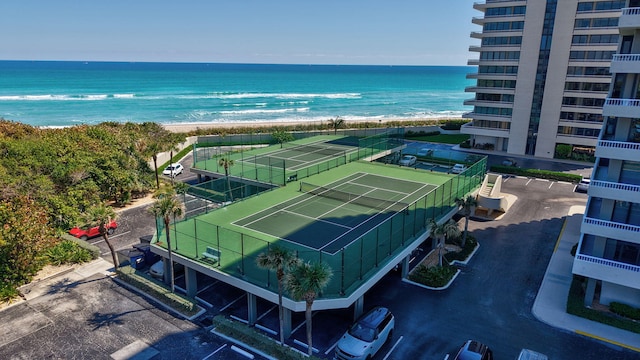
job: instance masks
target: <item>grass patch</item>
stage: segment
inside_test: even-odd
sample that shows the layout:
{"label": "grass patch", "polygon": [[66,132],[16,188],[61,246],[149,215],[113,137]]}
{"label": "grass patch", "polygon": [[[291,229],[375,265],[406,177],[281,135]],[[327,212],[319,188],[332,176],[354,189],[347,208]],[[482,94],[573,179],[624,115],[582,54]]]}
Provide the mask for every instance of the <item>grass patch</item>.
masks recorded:
{"label": "grass patch", "polygon": [[44,255],[47,259],[47,263],[58,266],[64,264],[77,264],[92,261],[94,257],[92,252],[82,247],[76,242],[68,240],[64,240],[44,252]]}
{"label": "grass patch", "polygon": [[191,317],[199,312],[199,308],[195,300],[176,293],[171,293],[169,289],[163,284],[153,279],[147,277],[143,275],[135,269],[129,266],[124,266],[117,269],[118,278],[128,284],[135,287],[151,296],[165,305],[172,308],[188,317]]}
{"label": "grass patch", "polygon": [[640,323],[632,320],[624,318],[614,314],[588,308],[584,306],[584,298],[585,294],[584,289],[584,278],[575,275],[571,284],[566,307],[567,313],[581,317],[589,320],[594,321],[625,330],[640,334]]}
{"label": "grass patch", "polygon": [[319,359],[314,356],[310,358],[286,346],[281,345],[273,339],[259,332],[254,328],[243,323],[231,320],[221,315],[217,315],[212,321],[216,331],[239,341],[273,357],[283,360],[288,360]]}

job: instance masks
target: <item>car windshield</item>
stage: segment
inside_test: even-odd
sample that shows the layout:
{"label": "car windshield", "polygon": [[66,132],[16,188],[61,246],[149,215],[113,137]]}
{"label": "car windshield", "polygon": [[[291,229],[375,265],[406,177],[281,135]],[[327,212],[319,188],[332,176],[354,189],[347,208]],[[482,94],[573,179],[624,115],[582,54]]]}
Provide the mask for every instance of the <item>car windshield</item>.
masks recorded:
{"label": "car windshield", "polygon": [[368,342],[372,342],[375,338],[375,329],[369,327],[364,324],[357,322],[349,329],[349,334],[354,337],[363,341]]}

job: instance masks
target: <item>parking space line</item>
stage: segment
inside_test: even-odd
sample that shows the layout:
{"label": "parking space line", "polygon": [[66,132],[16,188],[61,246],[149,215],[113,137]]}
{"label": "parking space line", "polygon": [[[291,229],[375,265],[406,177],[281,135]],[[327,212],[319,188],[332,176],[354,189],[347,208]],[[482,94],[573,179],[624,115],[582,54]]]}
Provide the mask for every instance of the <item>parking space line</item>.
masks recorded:
{"label": "parking space line", "polygon": [[529,184],[533,179],[529,179],[526,183],[525,186],[528,186]]}
{"label": "parking space line", "polygon": [[[132,231],[125,231],[127,232],[120,233],[116,235],[110,236],[109,237],[110,241],[112,239],[115,239],[122,236],[127,234],[131,232]],[[100,238],[101,239],[90,243],[91,245],[95,245],[101,242],[104,242],[104,240],[101,236]]]}
{"label": "parking space line", "polygon": [[387,360],[391,355],[391,354],[403,339],[403,336],[400,336],[400,337],[393,346],[387,353],[383,359],[383,360]]}
{"label": "parking space line", "polygon": [[244,350],[239,348],[234,345],[231,345],[231,349],[236,352],[250,359],[254,359],[255,357],[254,355]]}
{"label": "parking space line", "polygon": [[245,297],[245,294],[242,295],[236,299],[232,301],[232,302],[220,309],[220,312],[222,312],[224,311],[238,301],[244,297]]}
{"label": "parking space line", "polygon": [[214,282],[207,285],[198,290],[197,294],[207,290],[215,285],[220,281],[216,280]]}
{"label": "parking space line", "polygon": [[273,306],[262,315],[255,320],[258,321],[260,320],[267,315],[276,308],[278,307],[275,305]]}
{"label": "parking space line", "polygon": [[554,183],[555,182],[551,182],[548,187],[548,189],[552,189],[551,188]]}
{"label": "parking space line", "polygon": [[336,347],[339,341],[339,340],[335,342],[334,343],[324,354],[327,355]]}
{"label": "parking space line", "polygon": [[213,352],[202,359],[202,360],[206,360],[217,353],[223,349],[228,345],[225,343]]}

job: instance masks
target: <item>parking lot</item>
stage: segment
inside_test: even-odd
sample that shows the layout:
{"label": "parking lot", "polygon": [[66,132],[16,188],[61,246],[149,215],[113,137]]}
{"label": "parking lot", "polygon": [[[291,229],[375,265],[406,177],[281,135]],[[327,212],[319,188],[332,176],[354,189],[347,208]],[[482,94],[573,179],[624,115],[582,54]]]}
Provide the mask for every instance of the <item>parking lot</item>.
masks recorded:
{"label": "parking lot", "polygon": [[[383,347],[374,359],[443,359],[470,338],[478,340],[492,347],[496,359],[515,358],[521,348],[530,348],[545,353],[552,359],[637,359],[636,353],[545,325],[531,315],[531,309],[566,215],[572,206],[585,206],[587,194],[574,192],[575,184],[517,177],[506,177],[502,190],[518,198],[505,216],[495,221],[472,220],[468,227],[480,244],[480,248],[449,289],[442,291],[431,291],[401,281],[399,272],[391,271],[365,296],[364,310],[380,305],[390,308],[396,318],[396,327],[392,340]],[[232,344],[205,331],[212,317],[220,313],[245,322],[247,318],[247,299],[244,293],[232,287],[204,276],[198,276],[199,298],[208,312],[192,322],[179,319],[107,279],[91,279],[71,285],[66,281],[56,285],[42,298],[4,311],[3,335],[11,333],[10,328],[25,328],[0,343],[0,358],[106,358],[115,351],[140,339],[160,352],[164,358],[237,359],[246,357],[232,348]],[[331,358],[336,344],[353,320],[351,309],[316,312],[313,319],[314,348],[318,357]],[[113,237],[119,249],[131,246],[139,237],[153,233],[154,221],[143,206],[122,212],[118,230]],[[275,339],[278,328],[278,306],[258,299],[258,328]],[[303,312],[293,315],[293,333],[287,344],[306,352],[306,339]],[[208,208],[194,199],[186,198],[188,211],[200,211]],[[415,254],[414,265],[427,253],[429,244]],[[97,237],[93,242],[106,252],[106,246]],[[177,287],[184,287],[184,279],[179,275],[176,280]],[[178,180],[190,179],[186,171]]]}

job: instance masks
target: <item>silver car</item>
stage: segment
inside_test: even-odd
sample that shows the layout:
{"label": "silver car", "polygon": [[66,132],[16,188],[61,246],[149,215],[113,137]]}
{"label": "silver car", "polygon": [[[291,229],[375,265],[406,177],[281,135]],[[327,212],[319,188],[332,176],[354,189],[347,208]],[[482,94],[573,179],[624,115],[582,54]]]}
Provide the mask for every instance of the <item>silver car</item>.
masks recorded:
{"label": "silver car", "polygon": [[375,355],[380,349],[392,336],[395,324],[395,318],[388,309],[383,307],[376,307],[368,312],[357,320],[343,336],[339,341],[336,347],[334,360],[362,360],[369,359]]}

